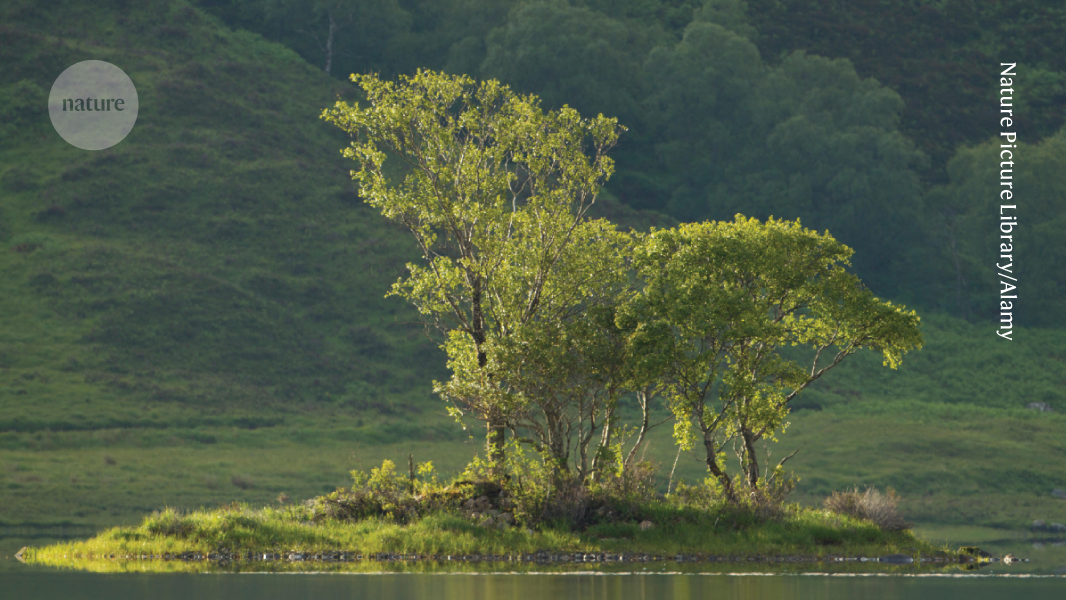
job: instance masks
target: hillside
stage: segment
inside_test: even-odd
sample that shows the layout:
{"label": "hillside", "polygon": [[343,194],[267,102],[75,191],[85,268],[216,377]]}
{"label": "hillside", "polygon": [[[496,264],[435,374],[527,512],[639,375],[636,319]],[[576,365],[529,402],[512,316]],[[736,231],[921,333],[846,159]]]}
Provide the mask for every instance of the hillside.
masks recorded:
{"label": "hillside", "polygon": [[[182,2],[137,3],[120,10],[95,11],[91,3],[69,2],[61,10],[23,1],[4,4],[1,85],[28,96],[26,114],[6,136],[0,158],[3,293],[0,297],[0,425],[5,449],[26,448],[25,436],[66,432],[90,446],[108,444],[109,436],[154,432],[163,444],[207,443],[218,437],[204,429],[257,430],[305,419],[346,427],[348,437],[400,439],[453,434],[454,428],[412,427],[408,417],[427,408],[428,380],[444,375],[442,355],[412,323],[417,315],[398,300],[382,298],[412,253],[405,240],[355,198],[338,150],[345,142],[316,116],[348,87],[329,79],[288,50],[247,33],[233,33]],[[138,123],[125,142],[92,154],[69,146],[51,130],[43,98],[54,76],[68,65],[94,57],[123,67],[137,85],[141,104]]]}
{"label": "hillside", "polygon": [[[461,430],[429,393],[431,379],[447,377],[442,355],[401,300],[382,297],[414,252],[404,235],[358,201],[338,150],[346,140],[317,118],[322,108],[353,91],[284,47],[246,32],[232,31],[182,0],[97,3],[66,1],[59,8],[18,0],[0,7],[0,105],[4,126],[0,156],[0,493],[2,525],[23,525],[18,535],[56,531],[36,526],[95,526],[136,521],[141,513],[169,506],[189,508],[231,501],[272,502],[281,492],[297,500],[346,483],[348,470],[412,453],[453,474],[480,448],[480,429]],[[987,328],[936,315],[924,320],[927,346],[891,372],[872,356],[856,358],[805,394],[774,457],[802,450],[788,465],[802,477],[798,498],[812,503],[832,490],[859,484],[892,485],[904,494],[909,515],[926,523],[986,524],[1019,529],[1034,518],[1066,521],[1066,503],[1049,497],[1052,487],[1066,487],[1064,332],[1019,328],[1014,345],[999,344]],[[137,85],[141,104],[139,121],[125,142],[92,154],[69,146],[50,129],[44,101],[56,73],[86,58],[107,60],[123,68]],[[671,222],[660,215],[636,212],[606,198],[603,213],[627,225]],[[663,427],[653,438],[648,457],[669,468],[675,453]],[[682,457],[677,473],[689,481],[703,477],[698,460]],[[1046,402],[1058,413],[1027,411],[1028,402]]]}

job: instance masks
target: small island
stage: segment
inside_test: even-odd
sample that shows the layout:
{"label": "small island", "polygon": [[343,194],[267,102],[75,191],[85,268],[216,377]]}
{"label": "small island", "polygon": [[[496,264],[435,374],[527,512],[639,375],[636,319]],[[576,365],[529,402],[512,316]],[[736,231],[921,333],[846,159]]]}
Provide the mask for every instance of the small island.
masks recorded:
{"label": "small island", "polygon": [[[749,568],[784,570],[835,567],[944,565],[950,563],[974,564],[976,549],[948,550],[915,537],[895,509],[896,496],[871,489],[834,494],[822,509],[760,501],[736,503],[704,500],[707,490],[683,485],[668,497],[656,493],[642,481],[609,480],[595,486],[586,498],[575,494],[566,505],[544,505],[550,492],[536,489],[514,496],[515,488],[488,481],[457,480],[442,486],[426,463],[412,476],[400,476],[388,461],[381,468],[357,475],[355,485],[302,503],[254,509],[240,504],[186,513],[170,509],[147,516],[140,526],[112,528],[91,539],[24,550],[22,558],[30,563],[95,571],[312,570],[520,570],[571,569],[575,567],[642,569],[658,563],[723,563],[733,570]],[[552,518],[534,525],[531,510]]]}

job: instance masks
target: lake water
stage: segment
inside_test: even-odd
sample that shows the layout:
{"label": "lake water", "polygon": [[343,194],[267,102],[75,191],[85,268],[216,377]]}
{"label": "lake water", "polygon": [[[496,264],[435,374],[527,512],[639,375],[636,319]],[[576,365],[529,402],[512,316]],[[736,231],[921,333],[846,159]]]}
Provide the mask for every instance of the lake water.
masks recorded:
{"label": "lake water", "polygon": [[0,593],[4,598],[43,600],[218,600],[331,600],[335,599],[384,600],[558,600],[583,598],[598,599],[668,600],[693,598],[733,600],[792,599],[815,600],[986,600],[1017,599],[1036,600],[1066,598],[1066,580],[1057,577],[1034,579],[990,575],[950,577],[773,575],[769,576],[746,575],[654,574],[609,575],[407,574],[350,575],[330,574],[112,574],[104,575],[69,572],[18,572],[9,570],[0,574]]}
{"label": "lake water", "polygon": [[[460,574],[414,573],[343,574],[187,573],[159,574],[131,573],[99,574],[24,565],[9,557],[23,544],[42,545],[42,540],[13,540],[0,540],[0,598],[18,600],[349,600],[497,600],[568,600],[572,598],[654,600],[690,599],[739,600],[787,599],[806,600],[989,600],[993,599],[1058,600],[1066,599],[1066,547],[1047,545],[1036,549],[1031,543],[1014,542],[1004,550],[1034,558],[1033,562],[1012,568],[996,565],[971,573],[952,568],[908,570],[900,567],[882,573],[818,574],[729,574],[740,567],[719,566],[715,574],[698,565],[659,564],[647,566],[660,572],[642,572],[636,567],[624,573],[604,574],[577,573],[569,574]],[[148,567],[142,563],[133,569]]]}

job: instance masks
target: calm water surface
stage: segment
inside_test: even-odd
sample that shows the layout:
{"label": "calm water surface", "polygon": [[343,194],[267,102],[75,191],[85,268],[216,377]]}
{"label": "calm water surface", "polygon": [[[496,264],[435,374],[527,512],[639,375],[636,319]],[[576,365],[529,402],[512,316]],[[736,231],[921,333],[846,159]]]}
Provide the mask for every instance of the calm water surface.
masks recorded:
{"label": "calm water surface", "polygon": [[1019,599],[1034,600],[1066,598],[1066,580],[1005,578],[993,576],[935,577],[748,576],[679,574],[621,575],[466,575],[388,574],[379,575],[247,574],[102,575],[68,572],[22,572],[7,570],[0,572],[0,596],[13,599],[62,600],[188,600],[377,599],[388,600],[470,600],[477,599],[522,600],[561,600],[570,598],[664,600],[699,598],[729,600],[793,599],[830,600],[952,600]]}
{"label": "calm water surface", "polygon": [[568,600],[572,598],[643,600],[676,600],[693,598],[723,600],[795,599],[800,600],[1015,600],[1066,600],[1066,546],[1037,547],[1016,541],[998,550],[1035,559],[1021,568],[990,568],[971,575],[957,570],[944,572],[954,576],[914,577],[900,575],[876,576],[679,574],[460,574],[142,574],[138,573],[98,574],[23,565],[10,557],[22,545],[42,545],[42,540],[7,539],[0,539],[0,600],[334,600],[362,599],[373,600]]}

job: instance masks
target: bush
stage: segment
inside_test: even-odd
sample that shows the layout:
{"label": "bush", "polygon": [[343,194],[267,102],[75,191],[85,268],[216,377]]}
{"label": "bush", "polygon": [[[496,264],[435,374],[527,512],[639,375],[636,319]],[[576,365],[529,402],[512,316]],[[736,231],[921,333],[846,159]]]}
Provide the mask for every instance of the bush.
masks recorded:
{"label": "bush", "polygon": [[162,512],[157,511],[147,518],[144,524],[144,528],[149,534],[175,537],[180,538],[187,538],[196,528],[196,524],[190,519],[173,509],[168,509]]}
{"label": "bush", "polygon": [[410,523],[427,512],[447,507],[457,507],[470,492],[457,485],[441,488],[431,462],[421,463],[406,477],[396,472],[395,463],[386,459],[380,468],[373,468],[370,473],[359,470],[352,471],[353,485],[350,489],[341,488],[327,495],[308,500],[305,504],[312,520],[332,519],[346,521],[356,521],[368,518],[382,518],[399,523]]}
{"label": "bush", "polygon": [[912,528],[913,524],[906,521],[898,509],[899,498],[894,490],[889,488],[886,494],[882,494],[875,487],[868,487],[865,492],[861,493],[856,488],[842,492],[835,492],[824,501],[824,508],[834,513],[858,518],[869,521],[876,525],[883,531],[902,531]]}
{"label": "bush", "polygon": [[650,462],[644,461],[626,466],[613,473],[604,475],[598,483],[592,487],[595,504],[601,505],[596,511],[598,521],[603,522],[632,521],[638,523],[646,518],[645,512],[647,506],[664,498],[656,491],[656,467]]}
{"label": "bush", "polygon": [[551,523],[560,528],[571,530],[583,530],[589,525],[594,500],[587,487],[575,479],[560,479],[550,490],[544,502],[539,515],[534,519],[530,519],[534,523]]}

